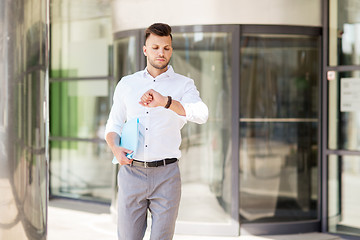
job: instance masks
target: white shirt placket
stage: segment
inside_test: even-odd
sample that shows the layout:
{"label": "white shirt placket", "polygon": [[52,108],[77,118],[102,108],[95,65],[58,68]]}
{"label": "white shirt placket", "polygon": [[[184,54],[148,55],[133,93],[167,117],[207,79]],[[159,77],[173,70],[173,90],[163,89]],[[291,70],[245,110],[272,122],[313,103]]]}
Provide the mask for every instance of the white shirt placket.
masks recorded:
{"label": "white shirt placket", "polygon": [[150,129],[151,109],[149,108],[145,108],[145,124],[144,128],[145,132],[144,137],[144,155],[145,159],[147,159],[149,158],[150,144],[149,145],[150,137]]}

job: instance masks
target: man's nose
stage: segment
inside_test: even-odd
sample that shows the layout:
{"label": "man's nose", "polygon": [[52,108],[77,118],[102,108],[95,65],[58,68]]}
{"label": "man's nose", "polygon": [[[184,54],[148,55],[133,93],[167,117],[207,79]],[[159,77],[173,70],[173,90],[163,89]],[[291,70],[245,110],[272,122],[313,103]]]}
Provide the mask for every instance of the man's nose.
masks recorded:
{"label": "man's nose", "polygon": [[164,56],[164,50],[162,49],[160,49],[158,53],[159,56],[162,57]]}

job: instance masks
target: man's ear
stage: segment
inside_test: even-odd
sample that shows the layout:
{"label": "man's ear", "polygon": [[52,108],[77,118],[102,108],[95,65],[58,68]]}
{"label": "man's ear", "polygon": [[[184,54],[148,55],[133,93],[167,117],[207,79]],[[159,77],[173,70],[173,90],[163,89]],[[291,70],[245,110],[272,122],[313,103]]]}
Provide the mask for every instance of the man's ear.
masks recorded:
{"label": "man's ear", "polygon": [[143,52],[146,57],[147,55],[146,50],[146,46],[143,46]]}

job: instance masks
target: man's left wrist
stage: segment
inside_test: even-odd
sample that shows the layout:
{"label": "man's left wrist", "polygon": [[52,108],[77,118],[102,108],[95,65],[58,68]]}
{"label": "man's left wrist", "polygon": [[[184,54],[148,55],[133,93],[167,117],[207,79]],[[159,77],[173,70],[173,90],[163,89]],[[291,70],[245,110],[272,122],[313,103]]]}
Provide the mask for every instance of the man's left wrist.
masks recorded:
{"label": "man's left wrist", "polygon": [[162,105],[160,106],[165,107],[167,105],[168,97],[167,96],[163,96],[163,98]]}
{"label": "man's left wrist", "polygon": [[172,103],[172,99],[171,96],[167,96],[166,105],[165,104],[164,108],[168,109]]}

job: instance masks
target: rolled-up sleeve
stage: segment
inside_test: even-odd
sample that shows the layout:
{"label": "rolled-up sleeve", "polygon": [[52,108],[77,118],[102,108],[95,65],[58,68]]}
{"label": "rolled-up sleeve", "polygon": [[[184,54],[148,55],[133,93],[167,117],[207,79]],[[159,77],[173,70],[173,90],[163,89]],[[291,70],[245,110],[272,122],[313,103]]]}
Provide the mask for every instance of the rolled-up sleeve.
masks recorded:
{"label": "rolled-up sleeve", "polygon": [[122,89],[123,87],[120,81],[116,87],[114,94],[112,107],[110,111],[109,117],[106,124],[104,138],[106,139],[107,134],[111,132],[114,132],[121,136],[121,131],[123,126],[126,119],[126,108],[123,99],[124,98]]}
{"label": "rolled-up sleeve", "polygon": [[187,84],[186,85],[185,92],[180,102],[184,108],[186,113],[186,120],[192,122],[199,123],[197,124],[202,124],[206,122],[208,118],[208,108],[205,103],[201,100],[199,92],[196,88],[195,84],[194,84],[193,80],[189,80]]}

